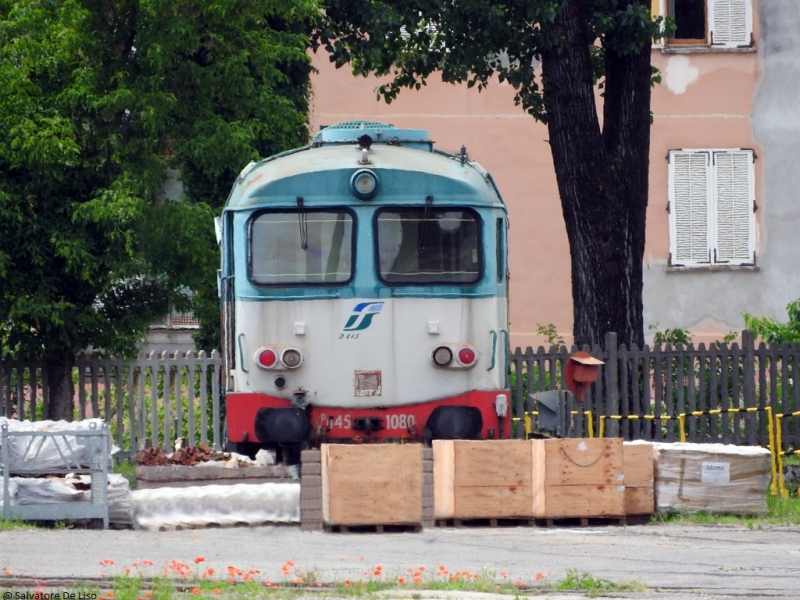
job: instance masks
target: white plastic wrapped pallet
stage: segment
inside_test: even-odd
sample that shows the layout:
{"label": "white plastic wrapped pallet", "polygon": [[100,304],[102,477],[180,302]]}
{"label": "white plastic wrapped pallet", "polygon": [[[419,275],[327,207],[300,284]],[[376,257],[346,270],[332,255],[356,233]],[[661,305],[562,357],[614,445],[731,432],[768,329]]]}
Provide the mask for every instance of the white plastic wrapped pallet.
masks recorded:
{"label": "white plastic wrapped pallet", "polygon": [[23,505],[58,504],[83,501],[84,497],[83,492],[77,489],[63,479],[57,478],[17,478],[16,482],[18,486],[16,498],[16,505]]}
{"label": "white plastic wrapped pallet", "polygon": [[[16,478],[9,479],[9,505],[12,506],[16,504],[16,500],[18,488]],[[0,507],[4,504],[5,493],[4,480],[1,476],[0,478]]]}
{"label": "white plastic wrapped pallet", "polygon": [[300,519],[300,483],[264,483],[260,484],[212,485],[184,488],[165,488],[134,490],[132,494],[136,526],[149,530],[165,530],[220,525],[279,523],[297,523]]}
{"label": "white plastic wrapped pallet", "polygon": [[[8,439],[9,449],[9,465],[12,470],[20,469],[35,470],[59,470],[65,466],[65,457],[87,466],[92,464],[92,446],[86,443],[87,439],[73,436],[41,437],[34,438],[13,436]],[[87,419],[80,421],[22,421],[0,417],[0,427],[7,424],[9,432],[24,431],[49,432],[75,432],[102,428],[103,419]],[[112,448],[110,435],[109,437],[109,454]],[[0,464],[2,464],[2,453],[0,453]]]}
{"label": "white plastic wrapped pallet", "polygon": [[[68,502],[91,502],[91,490],[82,488],[89,485],[92,478],[88,475],[67,474],[65,478],[13,478],[9,479],[10,505],[57,504]],[[121,474],[108,474],[109,523],[130,528],[133,524],[133,510],[129,481]],[[0,506],[3,501],[3,481],[0,477]],[[80,484],[81,489],[75,485]]]}
{"label": "white plastic wrapped pallet", "polygon": [[746,514],[763,514],[767,512],[766,494],[771,474],[771,454],[765,448],[716,444],[674,443],[654,443],[656,510],[660,512],[679,511],[697,512],[701,510],[717,513]]}
{"label": "white plastic wrapped pallet", "polygon": [[[116,473],[108,473],[108,481],[107,496],[109,508],[109,523],[120,526],[131,527],[134,525],[132,499],[129,481],[123,475]],[[91,479],[90,475],[80,475],[68,474],[65,479],[69,483],[76,482],[86,486],[90,485]],[[83,501],[91,502],[91,490],[85,489],[81,492]]]}

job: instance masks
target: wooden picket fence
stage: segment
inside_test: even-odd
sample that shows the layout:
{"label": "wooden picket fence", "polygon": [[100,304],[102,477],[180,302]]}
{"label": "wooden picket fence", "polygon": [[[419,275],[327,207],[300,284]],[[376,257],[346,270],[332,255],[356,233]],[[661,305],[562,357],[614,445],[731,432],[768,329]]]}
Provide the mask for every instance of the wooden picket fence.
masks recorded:
{"label": "wooden picket fence", "polygon": [[[606,363],[600,369],[598,381],[589,388],[582,403],[575,401],[569,408],[573,415],[573,427],[577,435],[587,435],[589,428],[587,421],[591,417],[593,431],[598,432],[604,420],[606,436],[663,441],[679,441],[684,426],[686,441],[693,442],[768,446],[770,411],[780,427],[783,449],[800,445],[800,345],[754,343],[753,332],[743,331],[740,343],[725,344],[628,347],[617,343],[617,334],[609,333],[605,340],[605,348],[582,348]],[[530,395],[544,390],[564,388],[563,378],[564,368],[570,354],[579,348],[517,349],[509,353],[513,409],[518,423],[538,408]],[[514,433],[519,437],[525,436],[524,427],[517,426]]]}
{"label": "wooden picket fence", "polygon": [[[587,389],[583,403],[572,401],[571,435],[596,435],[604,425],[606,436],[677,442],[683,429],[687,441],[767,446],[769,438],[767,406],[780,426],[783,449],[800,445],[800,346],[755,344],[751,331],[742,332],[742,343],[631,348],[618,344],[616,334],[607,334],[604,348],[584,348],[603,361],[598,382]],[[74,368],[76,418],[99,417],[109,422],[116,445],[122,449],[122,456],[130,456],[147,444],[168,448],[180,436],[195,444],[206,443],[219,450],[222,440],[221,422],[224,418],[224,403],[221,393],[221,357],[214,351],[171,356],[155,352],[130,360],[100,355],[81,355]],[[543,348],[509,351],[512,409],[516,424],[512,435],[525,437],[524,421],[539,409],[531,395],[541,391],[564,388],[563,375],[568,356],[578,348]],[[0,416],[28,419],[41,419],[48,401],[46,374],[41,363],[4,359],[0,361]]]}
{"label": "wooden picket fence", "polygon": [[[176,438],[183,437],[191,444],[207,444],[218,450],[221,444],[221,404],[220,383],[221,361],[217,350],[208,354],[204,352],[179,354],[175,356],[155,352],[140,355],[134,360],[98,355],[82,355],[77,359],[73,372],[75,388],[75,419],[98,417],[109,422],[115,444],[121,449],[120,457],[131,456],[147,445],[169,448]],[[0,361],[0,416],[34,420],[42,419],[49,401],[47,377],[42,362],[6,360]]]}

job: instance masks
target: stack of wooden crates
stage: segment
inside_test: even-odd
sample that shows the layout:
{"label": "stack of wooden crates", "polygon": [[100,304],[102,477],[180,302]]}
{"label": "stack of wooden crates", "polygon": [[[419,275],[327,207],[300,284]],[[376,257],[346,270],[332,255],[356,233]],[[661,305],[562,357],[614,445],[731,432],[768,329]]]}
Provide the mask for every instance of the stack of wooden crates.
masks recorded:
{"label": "stack of wooden crates", "polygon": [[502,519],[551,519],[609,517],[619,518],[636,514],[653,514],[653,468],[652,445],[624,445],[621,439],[549,439],[544,440],[470,441],[434,441],[434,515],[437,520]]}
{"label": "stack of wooden crates", "polygon": [[321,497],[306,508],[315,513],[310,529],[346,530],[356,526],[374,526],[379,532],[385,526],[427,527],[436,521],[483,519],[556,519],[604,517],[620,518],[635,514],[653,514],[653,454],[651,445],[623,444],[621,439],[550,439],[545,440],[434,441],[432,450],[417,444],[323,445],[320,453]]}

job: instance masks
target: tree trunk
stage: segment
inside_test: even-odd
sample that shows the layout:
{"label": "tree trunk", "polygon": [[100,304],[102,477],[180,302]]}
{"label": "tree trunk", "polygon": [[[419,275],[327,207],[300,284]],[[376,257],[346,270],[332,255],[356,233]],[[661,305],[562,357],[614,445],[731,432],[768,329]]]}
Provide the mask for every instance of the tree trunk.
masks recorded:
{"label": "tree trunk", "polygon": [[616,332],[620,343],[643,345],[642,273],[648,188],[650,118],[650,46],[621,57],[608,48],[613,36],[606,38],[606,80],[602,132],[600,126],[595,98],[584,0],[567,0],[557,15],[554,25],[554,36],[564,38],[570,46],[569,51],[548,51],[542,55],[543,81],[551,147],[570,247],[574,320],[573,331],[576,344],[603,345],[606,332]]}
{"label": "tree trunk", "polygon": [[76,356],[72,353],[66,353],[58,357],[49,357],[45,360],[49,388],[48,405],[45,419],[72,421],[74,412],[74,387],[72,379],[72,372]]}

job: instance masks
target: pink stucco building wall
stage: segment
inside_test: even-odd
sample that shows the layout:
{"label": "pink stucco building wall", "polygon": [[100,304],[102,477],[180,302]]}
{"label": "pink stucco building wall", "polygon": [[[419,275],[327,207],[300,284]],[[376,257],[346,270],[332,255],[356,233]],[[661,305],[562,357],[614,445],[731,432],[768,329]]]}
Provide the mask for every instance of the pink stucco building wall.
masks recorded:
{"label": "pink stucco building wall", "polygon": [[[347,68],[335,70],[323,52],[313,58],[318,72],[313,77],[312,130],[343,121],[365,119],[429,130],[438,147],[456,153],[463,144],[471,156],[492,173],[508,206],[510,217],[509,255],[511,278],[510,316],[511,346],[539,345],[544,339],[536,333],[537,325],[554,324],[564,338],[571,342],[572,317],[569,250],[545,127],[534,120],[513,103],[513,89],[507,84],[492,83],[483,91],[441,83],[435,77],[419,91],[404,90],[390,106],[376,99],[377,78],[354,78]],[[680,271],[669,266],[668,175],[667,151],[675,148],[753,148],[760,158],[764,152],[754,139],[751,118],[754,94],[760,77],[760,58],[756,48],[721,51],[652,48],[652,60],[663,76],[663,83],[654,88],[652,99],[654,118],[651,146],[650,191],[645,258],[645,325],[689,328],[698,342],[719,339],[726,331],[742,329],[742,309],[757,313],[759,308],[731,298],[717,299],[731,284],[748,289],[758,285],[759,267],[727,273],[713,270]],[[756,160],[756,201],[762,205],[762,161]],[[763,236],[760,213],[756,219],[756,240]],[[754,40],[759,38],[757,18],[754,27]]]}

